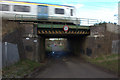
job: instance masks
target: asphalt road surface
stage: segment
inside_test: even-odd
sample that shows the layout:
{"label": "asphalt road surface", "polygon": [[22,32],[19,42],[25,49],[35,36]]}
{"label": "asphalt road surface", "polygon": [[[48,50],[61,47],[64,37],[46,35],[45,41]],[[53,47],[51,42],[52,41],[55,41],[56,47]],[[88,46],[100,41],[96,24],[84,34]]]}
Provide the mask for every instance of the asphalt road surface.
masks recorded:
{"label": "asphalt road surface", "polygon": [[38,78],[115,78],[116,76],[107,72],[104,71],[85,62],[79,59],[71,57],[69,57],[68,53],[62,51],[58,51],[56,52],[50,54],[52,54],[51,63],[46,69],[38,73],[39,74],[35,77]]}

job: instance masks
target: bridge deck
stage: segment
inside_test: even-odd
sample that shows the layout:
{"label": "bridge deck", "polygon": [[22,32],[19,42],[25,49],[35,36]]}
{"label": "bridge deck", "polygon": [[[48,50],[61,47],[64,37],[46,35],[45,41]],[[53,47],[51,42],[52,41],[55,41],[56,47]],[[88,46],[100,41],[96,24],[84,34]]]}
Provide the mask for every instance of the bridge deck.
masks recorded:
{"label": "bridge deck", "polygon": [[53,23],[49,24],[44,24],[46,23],[42,24],[38,24],[38,28],[64,28],[62,27],[66,25],[70,28],[79,29],[90,29],[89,26],[83,26],[75,25],[71,25],[67,24],[69,25],[65,24],[58,24],[60,23],[56,24],[51,24]]}
{"label": "bridge deck", "polygon": [[70,28],[69,29],[68,31],[64,31],[63,28],[63,26],[65,26],[65,24],[63,25],[64,24],[38,24],[37,29],[37,34],[42,36],[49,37],[72,37],[83,36],[84,35],[85,36],[90,35],[90,29],[88,26],[84,26],[70,25],[66,25]]}
{"label": "bridge deck", "polygon": [[[34,26],[37,27],[37,35],[43,36],[46,37],[70,37],[81,36],[85,36],[90,35],[90,27],[88,26],[75,25],[75,24],[60,22],[55,22],[41,21],[33,21],[19,20],[13,20],[11,21],[16,21],[24,24],[28,23],[27,24],[31,23],[36,25]],[[69,28],[69,30],[68,31],[64,31],[63,28],[66,24]]]}

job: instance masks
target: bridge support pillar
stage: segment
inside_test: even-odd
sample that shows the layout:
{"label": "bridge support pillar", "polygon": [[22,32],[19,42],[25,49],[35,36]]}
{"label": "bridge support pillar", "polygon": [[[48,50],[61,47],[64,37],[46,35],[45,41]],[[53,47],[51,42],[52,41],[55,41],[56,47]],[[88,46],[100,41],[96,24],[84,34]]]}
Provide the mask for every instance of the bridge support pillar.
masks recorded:
{"label": "bridge support pillar", "polygon": [[77,56],[80,56],[81,54],[85,54],[85,50],[86,46],[85,47],[86,43],[85,45],[86,41],[86,37],[82,37],[76,38],[77,37],[73,38],[68,38],[68,47],[70,52]]}
{"label": "bridge support pillar", "polygon": [[39,42],[38,51],[38,57],[39,55],[38,60],[39,62],[43,62],[45,58],[45,38],[41,37],[38,37]]}

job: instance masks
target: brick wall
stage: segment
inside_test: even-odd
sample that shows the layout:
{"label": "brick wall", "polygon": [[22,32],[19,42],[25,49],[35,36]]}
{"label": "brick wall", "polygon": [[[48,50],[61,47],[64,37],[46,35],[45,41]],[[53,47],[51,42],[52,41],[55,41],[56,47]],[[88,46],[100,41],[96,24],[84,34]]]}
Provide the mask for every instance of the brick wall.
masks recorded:
{"label": "brick wall", "polygon": [[18,45],[18,49],[20,57],[20,59],[25,59],[24,50],[23,41],[22,41],[24,29],[21,24],[19,24],[18,22],[8,21],[4,21],[6,20],[2,21],[2,30],[3,28],[2,33],[3,33],[2,38],[2,42],[6,42],[16,44]]}
{"label": "brick wall", "polygon": [[[91,34],[88,38],[87,36],[86,44],[87,42],[86,49],[86,54],[89,54],[89,51],[87,53],[87,49],[91,50],[91,51],[90,55],[91,53],[93,57],[94,56],[105,54],[111,54],[112,52],[112,45],[113,43],[112,42],[116,40],[119,40],[118,36],[120,36],[120,34],[112,32],[111,31],[113,30],[109,31],[108,32],[108,28],[109,26],[105,24],[100,24],[102,25],[96,25],[98,26],[91,27]],[[113,27],[115,27],[114,25]],[[110,29],[112,29],[111,27]]]}

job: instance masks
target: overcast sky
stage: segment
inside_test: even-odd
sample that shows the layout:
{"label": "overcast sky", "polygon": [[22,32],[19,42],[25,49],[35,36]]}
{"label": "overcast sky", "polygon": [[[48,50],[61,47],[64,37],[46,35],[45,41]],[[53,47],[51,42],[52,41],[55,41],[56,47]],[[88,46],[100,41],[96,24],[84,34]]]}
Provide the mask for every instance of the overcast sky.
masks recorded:
{"label": "overcast sky", "polygon": [[89,0],[15,0],[18,1],[23,1],[34,2],[47,3],[54,4],[67,5],[71,5],[76,7],[77,11],[77,16],[81,18],[88,18],[97,19],[108,22],[117,22],[117,18],[118,17],[114,16],[118,14],[118,0],[91,0],[93,1]]}

